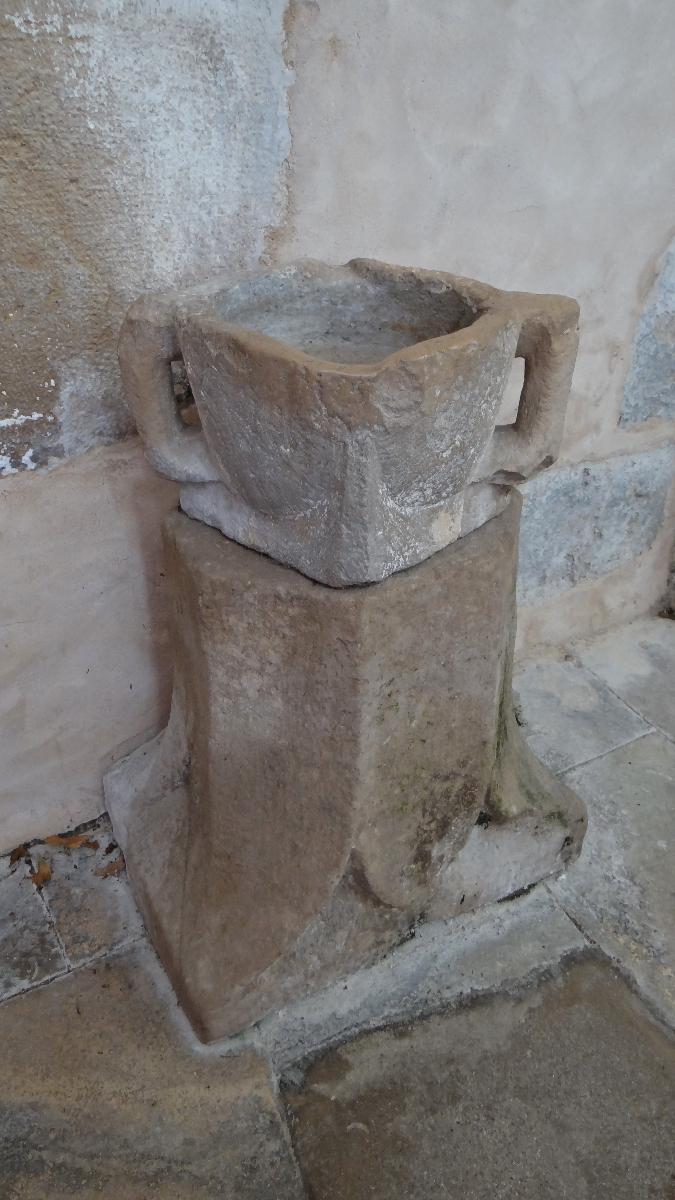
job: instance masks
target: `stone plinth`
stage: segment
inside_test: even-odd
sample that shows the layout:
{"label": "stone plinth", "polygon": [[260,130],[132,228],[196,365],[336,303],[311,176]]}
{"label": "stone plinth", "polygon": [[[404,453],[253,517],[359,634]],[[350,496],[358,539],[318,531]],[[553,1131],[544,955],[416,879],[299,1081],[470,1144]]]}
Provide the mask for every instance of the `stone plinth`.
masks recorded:
{"label": "stone plinth", "polygon": [[336,589],[317,583],[176,512],[165,523],[166,570],[173,590],[175,673],[172,715],[165,733],[108,772],[104,791],[138,902],[164,964],[199,1036],[208,1041],[240,1031],[262,1015],[376,960],[428,916],[451,916],[512,893],[561,868],[578,852],[585,825],[583,804],[526,751],[513,715],[511,679],[520,498],[515,493],[502,514],[417,566],[371,586]]}

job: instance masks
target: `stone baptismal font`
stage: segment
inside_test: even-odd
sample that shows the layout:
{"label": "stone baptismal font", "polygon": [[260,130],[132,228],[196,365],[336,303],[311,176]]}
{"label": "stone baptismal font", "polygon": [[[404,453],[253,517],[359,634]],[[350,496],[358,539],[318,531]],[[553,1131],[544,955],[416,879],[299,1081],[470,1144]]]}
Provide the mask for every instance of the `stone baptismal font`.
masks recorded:
{"label": "stone baptismal font", "polygon": [[[127,314],[119,345],[126,392],[152,465],[181,484],[180,508],[164,521],[165,568],[172,592],[174,676],[170,721],[163,733],[107,772],[105,797],[140,909],[178,996],[200,1038],[208,1041],[237,1033],[265,1015],[386,955],[423,921],[456,916],[511,895],[564,868],[579,851],[586,824],[583,804],[527,750],[515,718],[511,689],[520,497],[513,484],[552,464],[558,451],[577,347],[578,305],[566,297],[507,293],[469,279],[357,259],[340,268],[305,262],[137,301]],[[495,425],[514,356],[525,359],[525,379],[515,425]],[[183,359],[200,424],[186,424],[175,401],[172,363]]]}

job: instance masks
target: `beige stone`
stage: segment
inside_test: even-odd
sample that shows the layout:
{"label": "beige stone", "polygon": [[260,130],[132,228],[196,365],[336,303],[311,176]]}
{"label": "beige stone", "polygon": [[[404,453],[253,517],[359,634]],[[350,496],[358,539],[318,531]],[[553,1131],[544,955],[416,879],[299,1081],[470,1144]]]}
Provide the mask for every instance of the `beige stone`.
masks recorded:
{"label": "beige stone", "polygon": [[165,521],[166,568],[173,587],[175,672],[172,711],[167,731],[107,774],[104,791],[137,900],[177,992],[200,1036],[208,1040],[236,1032],[269,1011],[381,956],[427,915],[446,916],[498,899],[562,868],[578,850],[584,828],[584,806],[527,753],[513,717],[510,686],[514,625],[514,592],[520,500],[515,493],[503,514],[420,565],[367,588],[330,589],[240,546],[179,513]]}
{"label": "beige stone", "polygon": [[166,631],[163,621],[163,573],[156,530],[162,515],[176,503],[175,488],[148,470],[137,440],[95,450],[47,473],[29,474],[0,482],[3,569],[0,603],[0,852],[30,838],[60,831],[97,816],[103,809],[100,772],[160,728],[166,719],[170,664]]}
{"label": "beige stone", "polygon": [[[176,294],[146,297],[131,307],[120,336],[120,361],[127,394],[151,462],[157,470],[182,483],[181,506],[186,513],[322,582],[337,586],[375,581],[418,562],[481,525],[504,507],[503,481],[526,478],[554,461],[560,444],[577,347],[578,304],[567,297],[507,293],[472,279],[355,259],[341,268],[305,261],[237,280],[220,278]],[[183,425],[175,403],[171,362],[183,357],[202,429]],[[525,359],[525,379],[515,425],[496,426],[515,354]]]}

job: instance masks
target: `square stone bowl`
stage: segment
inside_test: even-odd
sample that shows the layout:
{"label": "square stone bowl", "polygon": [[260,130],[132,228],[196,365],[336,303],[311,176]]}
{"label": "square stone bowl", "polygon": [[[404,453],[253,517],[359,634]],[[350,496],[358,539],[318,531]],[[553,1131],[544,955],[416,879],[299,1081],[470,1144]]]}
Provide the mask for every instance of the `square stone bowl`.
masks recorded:
{"label": "square stone bowl", "polygon": [[[120,338],[120,360],[127,393],[152,465],[183,484],[180,506],[189,515],[323,583],[339,586],[376,581],[422,560],[502,511],[508,485],[555,461],[577,348],[578,305],[568,298],[510,293],[445,273],[397,267],[368,260],[354,260],[342,267],[304,261],[233,281],[220,278],[179,293],[141,298],[128,312]],[[525,357],[525,380],[516,424],[494,428],[514,356]],[[185,427],[173,394],[171,361],[184,360],[201,428]]]}

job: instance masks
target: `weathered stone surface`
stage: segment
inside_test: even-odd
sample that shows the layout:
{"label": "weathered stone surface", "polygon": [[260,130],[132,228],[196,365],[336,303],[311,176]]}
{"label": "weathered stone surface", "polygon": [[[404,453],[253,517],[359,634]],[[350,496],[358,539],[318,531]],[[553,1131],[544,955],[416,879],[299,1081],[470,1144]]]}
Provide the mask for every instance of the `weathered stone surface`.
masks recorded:
{"label": "weathered stone surface", "polygon": [[579,661],[605,683],[613,692],[634,709],[651,725],[660,729],[670,737],[675,739],[675,621],[661,618],[646,618],[610,632],[603,637],[575,648]]}
{"label": "weathered stone surface", "polygon": [[514,682],[514,693],[520,708],[519,716],[524,723],[524,732],[530,749],[554,771],[561,772],[624,744],[649,731],[651,727],[615,695],[601,680],[571,661],[533,664],[518,673]]}
{"label": "weathered stone surface", "polygon": [[[186,513],[322,582],[338,586],[377,580],[422,560],[494,516],[507,502],[502,479],[524,478],[554,461],[560,442],[577,346],[578,304],[564,297],[509,293],[448,274],[392,266],[368,260],[355,260],[339,268],[306,261],[233,282],[221,279],[178,294],[147,297],[131,307],[120,336],[120,360],[127,394],[151,462],[159,471],[184,484],[180,502]],[[200,431],[183,425],[175,405],[170,363],[183,356],[202,427]],[[515,354],[526,359],[525,380],[516,425],[494,429]]]}
{"label": "weathered stone surface", "polygon": [[371,1034],[329,1053],[310,1068],[301,1087],[288,1087],[284,1093],[295,1149],[313,1200],[507,1200],[669,1200],[673,1193],[672,1115],[675,1104],[675,1043],[607,965],[587,961],[518,998],[500,995],[458,1012],[436,1016],[412,1026]]}
{"label": "weathered stone surface", "polygon": [[0,859],[0,1000],[31,987],[65,971],[68,965],[49,920],[47,912],[29,876],[30,866],[24,859],[10,866],[9,855]]}
{"label": "weathered stone surface", "polygon": [[0,1093],[0,1195],[28,1200],[69,1200],[76,1196],[131,1200],[221,1197],[225,1200],[301,1200],[303,1193],[263,1060],[250,1053],[235,1057],[197,1055],[170,1018],[175,1001],[156,989],[157,962],[147,946],[139,946],[92,968],[84,968],[49,986],[15,998],[0,1009]]}
{"label": "weathered stone surface", "polygon": [[675,242],[664,255],[660,271],[651,291],[637,328],[631,365],[625,385],[621,418],[622,424],[635,424],[652,418],[675,419]]}
{"label": "weathered stone surface", "polygon": [[674,455],[672,446],[632,455],[622,455],[600,462],[588,462],[561,467],[524,485],[525,502],[522,521],[518,587],[519,603],[538,604],[548,596],[573,587],[583,580],[603,575],[636,558],[652,544],[663,522],[666,501],[672,484]]}
{"label": "weathered stone surface", "polygon": [[519,498],[515,495],[504,513],[424,564],[369,588],[324,588],[177,513],[166,522],[166,568],[174,589],[175,680],[171,720],[164,734],[106,775],[106,799],[142,913],[190,1018],[206,1040],[236,1032],[269,1011],[380,957],[425,915],[448,916],[499,898],[559,869],[576,853],[584,830],[583,806],[527,752],[513,717],[510,689]]}
{"label": "weathered stone surface", "polygon": [[580,926],[635,979],[642,992],[671,1024],[675,1026],[675,930],[673,924],[673,849],[675,842],[675,744],[658,733],[652,733],[570,772],[566,778],[588,805],[589,830],[579,861],[552,887],[555,895]]}

